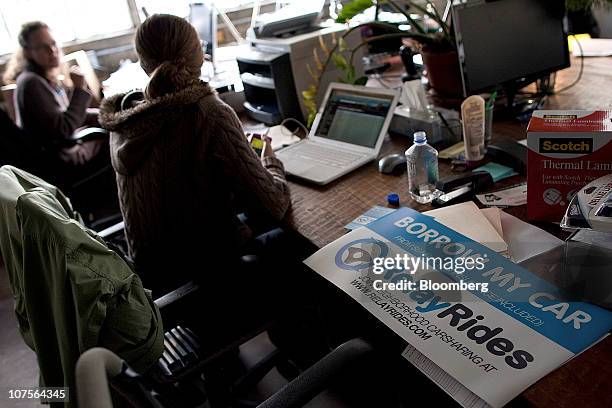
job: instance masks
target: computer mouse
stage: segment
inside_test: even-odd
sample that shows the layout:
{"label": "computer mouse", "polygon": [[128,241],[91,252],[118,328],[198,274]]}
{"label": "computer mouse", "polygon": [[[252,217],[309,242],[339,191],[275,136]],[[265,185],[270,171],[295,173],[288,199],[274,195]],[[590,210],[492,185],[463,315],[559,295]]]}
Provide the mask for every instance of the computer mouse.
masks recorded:
{"label": "computer mouse", "polygon": [[406,164],[406,158],[404,154],[391,154],[380,159],[378,163],[378,168],[381,173],[386,174],[390,174],[394,172],[402,165]]}

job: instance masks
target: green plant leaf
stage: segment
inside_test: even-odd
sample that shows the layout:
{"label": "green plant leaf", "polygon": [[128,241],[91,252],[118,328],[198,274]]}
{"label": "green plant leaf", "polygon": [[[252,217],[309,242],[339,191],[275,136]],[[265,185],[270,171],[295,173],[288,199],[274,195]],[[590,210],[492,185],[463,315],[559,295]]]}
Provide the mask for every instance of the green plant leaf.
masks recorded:
{"label": "green plant leaf", "polygon": [[332,61],[334,65],[335,66],[339,69],[344,71],[348,69],[349,65],[345,58],[341,54],[337,53],[333,53],[335,54],[332,54]]}
{"label": "green plant leaf", "polygon": [[310,112],[307,119],[307,126],[309,129],[312,125],[316,116],[316,112]]}
{"label": "green plant leaf", "polygon": [[350,84],[354,84],[355,80],[355,75],[356,77],[355,71],[355,67],[351,65],[352,66],[349,66],[346,72],[345,79],[346,79],[346,83]]}
{"label": "green plant leaf", "polygon": [[354,0],[344,5],[337,18],[335,22],[345,23],[352,18],[357,15],[361,13],[367,9],[375,5],[375,1],[371,0]]}
{"label": "green plant leaf", "polygon": [[302,91],[302,94],[304,101],[312,100],[316,99],[317,91],[316,87],[314,85],[310,85],[307,89]]}
{"label": "green plant leaf", "polygon": [[[566,0],[565,2],[567,10],[574,11],[585,10],[591,8],[595,2],[594,0]],[[599,3],[603,3],[605,2],[601,2]]]}
{"label": "green plant leaf", "polygon": [[340,37],[338,44],[338,51],[341,53],[347,50],[348,48],[346,41],[344,38],[345,37]]}

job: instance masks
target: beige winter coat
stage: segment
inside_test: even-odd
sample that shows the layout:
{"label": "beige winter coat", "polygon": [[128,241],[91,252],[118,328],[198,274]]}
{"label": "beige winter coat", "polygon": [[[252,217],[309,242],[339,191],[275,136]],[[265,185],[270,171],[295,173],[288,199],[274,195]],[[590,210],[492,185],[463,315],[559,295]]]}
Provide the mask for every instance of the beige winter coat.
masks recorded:
{"label": "beige winter coat", "polygon": [[124,95],[117,95],[102,102],[100,124],[112,132],[110,142],[112,163],[116,172],[121,206],[132,256],[145,284],[155,288],[160,281],[165,284],[175,278],[200,277],[219,279],[221,275],[230,273],[223,268],[238,254],[245,240],[244,227],[235,216],[241,210],[262,211],[277,219],[283,218],[290,202],[289,190],[285,180],[282,163],[275,158],[259,159],[248,143],[235,112],[223,102],[206,83],[200,82],[181,91],[143,102],[132,108],[121,110],[119,106]]}

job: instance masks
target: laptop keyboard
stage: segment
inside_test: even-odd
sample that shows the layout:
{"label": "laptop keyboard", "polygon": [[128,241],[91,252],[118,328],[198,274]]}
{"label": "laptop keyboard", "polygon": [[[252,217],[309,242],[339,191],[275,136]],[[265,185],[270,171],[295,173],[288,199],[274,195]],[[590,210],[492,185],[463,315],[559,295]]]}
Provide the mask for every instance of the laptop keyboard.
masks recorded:
{"label": "laptop keyboard", "polygon": [[317,144],[309,143],[303,143],[298,145],[293,149],[286,150],[284,153],[289,157],[294,158],[299,158],[305,160],[332,167],[341,168],[348,166],[354,162],[364,158],[365,154],[352,153],[345,151],[322,146]]}

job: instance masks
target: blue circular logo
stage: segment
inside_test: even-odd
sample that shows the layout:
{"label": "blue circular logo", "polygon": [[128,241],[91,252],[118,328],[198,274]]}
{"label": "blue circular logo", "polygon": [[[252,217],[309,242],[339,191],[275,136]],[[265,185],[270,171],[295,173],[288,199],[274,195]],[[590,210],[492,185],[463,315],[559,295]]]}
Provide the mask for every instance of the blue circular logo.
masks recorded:
{"label": "blue circular logo", "polygon": [[337,253],[335,257],[335,262],[338,267],[342,269],[349,270],[358,271],[372,267],[374,263],[374,259],[378,257],[384,257],[388,254],[389,250],[388,246],[381,241],[374,238],[365,238],[349,242],[343,246]]}

